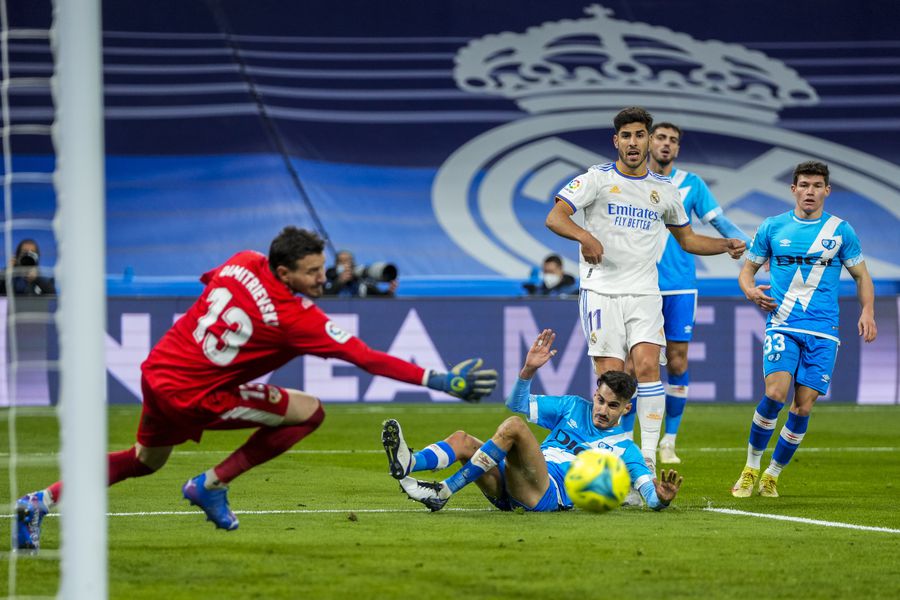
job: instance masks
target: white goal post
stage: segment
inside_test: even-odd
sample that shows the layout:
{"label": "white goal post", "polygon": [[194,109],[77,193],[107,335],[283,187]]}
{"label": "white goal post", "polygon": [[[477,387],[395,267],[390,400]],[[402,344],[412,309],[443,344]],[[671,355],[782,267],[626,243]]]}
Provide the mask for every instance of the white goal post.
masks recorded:
{"label": "white goal post", "polygon": [[59,290],[57,329],[59,338],[60,372],[61,472],[65,487],[61,507],[61,562],[60,597],[67,600],[102,599],[108,596],[107,573],[107,399],[104,338],[106,326],[104,145],[101,0],[55,0],[51,38],[55,67],[52,88],[56,109],[53,137],[57,160],[56,173],[57,213],[54,225],[59,257],[55,272]]}

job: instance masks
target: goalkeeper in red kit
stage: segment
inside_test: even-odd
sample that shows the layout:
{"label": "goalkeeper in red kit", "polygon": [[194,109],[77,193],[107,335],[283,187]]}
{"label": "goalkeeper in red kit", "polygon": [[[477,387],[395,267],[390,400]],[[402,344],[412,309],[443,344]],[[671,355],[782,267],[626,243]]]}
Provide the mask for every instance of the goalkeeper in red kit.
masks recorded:
{"label": "goalkeeper in red kit", "polygon": [[[255,251],[242,251],[200,278],[206,287],[202,295],[159,341],[142,365],[143,408],[134,446],[108,455],[109,484],[154,473],[165,464],[174,447],[189,440],[199,441],[205,429],[257,428],[245,443],[217,465],[187,481],[181,490],[185,499],[201,508],[218,529],[234,530],[239,521],[228,505],[227,485],[239,475],[285,452],[319,427],[325,417],[320,399],[302,391],[249,382],[303,354],[346,360],[373,374],[446,392],[472,403],[491,393],[497,382],[497,371],[481,369],[481,359],[468,359],[446,373],[432,371],[373,349],[332,322],[311,300],[321,296],[325,279],[324,241],[312,232],[287,226],[271,243],[268,257]],[[38,550],[42,519],[59,500],[64,486],[58,481],[43,490],[28,494],[17,501],[13,547],[24,550]]]}

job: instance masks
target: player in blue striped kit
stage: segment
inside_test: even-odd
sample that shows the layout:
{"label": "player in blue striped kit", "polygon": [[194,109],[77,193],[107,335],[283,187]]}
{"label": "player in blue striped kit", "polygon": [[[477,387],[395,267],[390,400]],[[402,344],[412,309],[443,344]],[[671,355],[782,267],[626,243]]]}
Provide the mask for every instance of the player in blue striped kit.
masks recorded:
{"label": "player in blue striped kit", "polygon": [[[687,400],[690,380],[688,360],[688,345],[692,338],[698,296],[695,257],[685,251],[674,237],[669,235],[662,255],[658,262],[659,286],[662,297],[662,310],[664,321],[667,385],[665,389],[665,434],[659,442],[659,461],[663,464],[677,464],[682,462],[675,452],[676,438]],[[651,171],[669,177],[680,193],[685,212],[689,220],[693,213],[701,222],[712,225],[724,238],[737,238],[749,245],[751,239],[725,215],[704,180],[694,173],[675,168],[674,163],[679,154],[683,131],[670,121],[653,124],[650,133],[648,167]],[[632,432],[637,409],[637,404],[622,418],[621,425],[626,432]]]}
{"label": "player in blue striped kit", "polygon": [[[857,235],[849,223],[824,211],[824,201],[831,191],[828,167],[823,162],[808,161],[795,167],[791,191],[797,204],[793,210],[765,220],[758,229],[739,277],[740,287],[750,301],[769,313],[763,351],[765,394],[757,406],[750,429],[747,463],[731,492],[734,497],[750,497],[758,480],[760,496],[778,497],[777,479],[801,443],[807,429],[811,411],[818,396],[827,393],[840,340],[838,297],[841,266],[845,266],[855,281],[861,310],[857,325],[859,334],[868,343],[876,338],[877,330],[874,318],[874,287],[866,266]],[[775,429],[778,416],[794,381],[794,399],[767,469],[759,476],[761,457]],[[767,259],[771,266],[770,285],[755,285],[755,273]]]}
{"label": "player in blue striped kit", "polygon": [[[645,463],[642,453],[618,425],[619,417],[630,408],[629,400],[636,387],[635,379],[621,371],[608,371],[601,375],[592,402],[576,396],[547,396],[530,394],[531,377],[557,352],[551,348],[556,335],[550,330],[544,330],[531,347],[514,389],[506,403],[511,410],[527,416],[528,420],[550,430],[550,434],[540,444],[522,417],[514,416],[504,420],[490,440],[483,442],[463,431],[458,431],[444,440],[413,454],[407,446],[398,422],[392,418],[384,423],[382,438],[392,476],[400,480],[402,489],[411,499],[421,502],[433,511],[441,510],[452,495],[474,481],[490,502],[502,510],[522,509],[539,512],[565,510],[573,507],[563,484],[566,472],[578,453],[587,449],[604,449],[621,456],[627,467],[634,487],[638,489],[649,507],[657,511],[666,508],[677,493],[683,480],[675,470],[661,472],[657,481]],[[420,481],[408,475],[413,472],[446,468],[456,460],[464,466],[443,482]]]}

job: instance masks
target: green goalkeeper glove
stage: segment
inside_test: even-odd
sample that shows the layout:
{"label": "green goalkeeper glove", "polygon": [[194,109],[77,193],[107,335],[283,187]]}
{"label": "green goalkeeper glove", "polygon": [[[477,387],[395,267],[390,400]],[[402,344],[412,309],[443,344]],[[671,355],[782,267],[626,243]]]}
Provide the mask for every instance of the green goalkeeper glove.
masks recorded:
{"label": "green goalkeeper glove", "polygon": [[430,370],[426,384],[429,388],[442,391],[468,402],[479,402],[481,398],[490,394],[497,385],[498,375],[496,370],[480,369],[484,361],[480,358],[473,358],[461,362],[452,368],[449,373],[441,373]]}

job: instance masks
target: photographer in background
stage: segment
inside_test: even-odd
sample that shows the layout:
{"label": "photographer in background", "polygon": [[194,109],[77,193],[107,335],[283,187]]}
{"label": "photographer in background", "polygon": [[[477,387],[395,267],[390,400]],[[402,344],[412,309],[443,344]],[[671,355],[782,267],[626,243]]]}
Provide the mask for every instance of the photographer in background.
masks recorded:
{"label": "photographer in background", "polygon": [[[324,288],[324,296],[355,297],[394,297],[398,285],[397,270],[394,265],[386,263],[374,263],[368,266],[357,266],[352,253],[346,250],[340,250],[336,256],[335,265],[326,270],[326,282]],[[377,282],[387,282],[386,290],[379,287]]]}
{"label": "photographer in background", "polygon": [[[53,279],[41,276],[39,266],[40,253],[36,241],[32,239],[24,239],[18,244],[14,258],[10,260],[10,267],[12,271],[12,284],[14,294],[18,296],[30,296],[55,295],[56,291]],[[5,274],[0,281],[0,295],[7,295],[7,282]]]}
{"label": "photographer in background", "polygon": [[571,275],[563,271],[562,259],[557,254],[551,254],[544,258],[539,281],[526,282],[523,286],[529,295],[540,296],[578,295],[579,291],[576,279]]}

